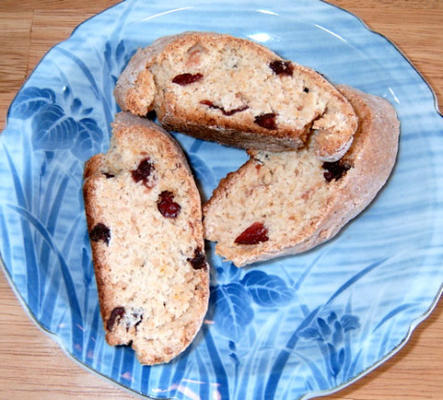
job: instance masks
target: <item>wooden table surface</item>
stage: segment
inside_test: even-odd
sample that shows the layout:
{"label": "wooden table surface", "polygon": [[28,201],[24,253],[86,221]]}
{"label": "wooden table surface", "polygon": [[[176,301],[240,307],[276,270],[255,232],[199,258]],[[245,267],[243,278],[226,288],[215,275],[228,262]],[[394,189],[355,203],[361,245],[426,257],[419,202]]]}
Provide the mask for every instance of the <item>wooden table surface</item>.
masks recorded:
{"label": "wooden table surface", "polygon": [[[55,342],[34,325],[23,310],[1,272],[0,275],[0,399],[54,400],[77,399],[135,399],[136,397],[100,377],[85,370],[65,355]],[[67,38],[75,26],[88,17],[118,2],[116,1],[92,0],[1,0],[0,8],[0,129],[4,126],[7,109],[16,92],[39,60],[51,46]],[[416,329],[407,345],[395,356],[376,370],[349,387],[327,398],[348,400],[407,399],[443,399],[443,306],[441,301],[430,317]],[[330,2],[354,13],[365,21],[372,29],[385,35],[401,49],[430,83],[437,95],[439,104],[443,105],[443,1],[439,0],[331,0]]]}

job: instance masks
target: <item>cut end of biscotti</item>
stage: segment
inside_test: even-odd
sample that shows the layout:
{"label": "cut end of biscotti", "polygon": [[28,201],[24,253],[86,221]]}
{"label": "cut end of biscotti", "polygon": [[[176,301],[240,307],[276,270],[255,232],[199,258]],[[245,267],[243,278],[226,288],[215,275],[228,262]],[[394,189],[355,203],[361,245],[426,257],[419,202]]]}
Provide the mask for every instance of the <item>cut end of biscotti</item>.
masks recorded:
{"label": "cut end of biscotti", "polygon": [[206,239],[217,242],[216,252],[240,267],[251,263],[289,254],[296,254],[310,249],[333,237],[347,222],[358,214],[369,204],[386,181],[394,164],[398,146],[399,124],[394,109],[386,100],[346,87],[339,87],[351,102],[359,116],[360,125],[351,146],[340,161],[323,161],[318,159],[313,148],[309,147],[297,152],[250,152],[251,159],[238,170],[230,174],[221,182],[204,208],[204,226]]}
{"label": "cut end of biscotti", "polygon": [[209,290],[208,265],[205,258],[202,226],[200,197],[185,158],[177,143],[164,131],[152,123],[126,113],[119,113],[115,119],[110,149],[106,154],[93,157],[85,166],[84,197],[101,310],[107,340],[110,345],[132,345],[140,362],[151,365],[170,361],[189,345],[199,329],[207,309]]}
{"label": "cut end of biscotti", "polygon": [[168,38],[162,38],[135,55],[119,79],[116,90],[116,98],[121,108],[142,116],[152,109],[156,111],[160,121],[167,129],[180,131],[201,138],[243,148],[276,151],[294,150],[304,147],[313,129],[317,132],[316,153],[321,159],[335,160],[342,156],[350,144],[358,123],[354,110],[344,96],[321,75],[312,70],[283,59],[268,49],[251,41],[221,34],[200,32],[190,32]]}

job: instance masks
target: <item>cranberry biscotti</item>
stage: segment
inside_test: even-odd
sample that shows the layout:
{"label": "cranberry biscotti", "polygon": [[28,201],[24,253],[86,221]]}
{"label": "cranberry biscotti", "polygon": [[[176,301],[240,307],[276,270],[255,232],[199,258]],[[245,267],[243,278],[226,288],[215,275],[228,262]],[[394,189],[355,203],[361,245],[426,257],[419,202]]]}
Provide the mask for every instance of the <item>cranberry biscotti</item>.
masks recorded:
{"label": "cranberry biscotti", "polygon": [[143,116],[154,109],[162,125],[167,129],[189,134],[198,138],[210,140],[241,148],[274,151],[294,150],[303,147],[312,133],[314,137],[314,150],[320,159],[332,162],[342,157],[351,144],[358,122],[353,108],[343,95],[321,75],[311,69],[283,59],[265,47],[251,41],[222,34],[206,32],[188,32],[178,35],[160,38],[147,48],[139,50],[133,57],[119,78],[114,92],[117,102],[122,109]]}
{"label": "cranberry biscotti", "polygon": [[384,99],[341,85],[340,90],[349,100],[359,116],[360,124],[352,145],[343,158],[336,162],[320,162],[307,147],[299,152],[250,152],[251,158],[238,170],[227,175],[220,183],[203,209],[205,238],[217,242],[216,252],[239,266],[287,254],[294,254],[306,251],[331,238],[350,220],[363,210],[372,200],[388,178],[395,162],[398,147],[399,125],[394,108]]}
{"label": "cranberry biscotti", "polygon": [[145,365],[167,362],[184,350],[190,343],[200,328],[207,309],[209,290],[208,265],[205,260],[200,196],[185,157],[178,145],[164,130],[152,123],[127,113],[121,113],[116,116],[109,152],[95,156],[88,161],[85,167],[84,198],[101,310],[107,340],[110,345],[132,345],[140,362]]}

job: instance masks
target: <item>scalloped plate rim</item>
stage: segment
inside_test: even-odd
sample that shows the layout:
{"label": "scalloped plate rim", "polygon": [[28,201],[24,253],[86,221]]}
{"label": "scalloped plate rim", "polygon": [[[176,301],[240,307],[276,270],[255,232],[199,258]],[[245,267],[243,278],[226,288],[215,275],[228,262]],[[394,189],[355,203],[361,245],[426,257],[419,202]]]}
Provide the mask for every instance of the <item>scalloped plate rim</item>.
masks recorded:
{"label": "scalloped plate rim", "polygon": [[[346,381],[341,384],[326,390],[309,392],[302,395],[299,400],[307,400],[319,396],[326,396],[337,392],[351,385],[367,375],[398,353],[408,342],[416,328],[427,319],[436,307],[443,293],[443,284],[441,284],[439,289],[428,308],[418,317],[410,321],[409,328],[407,332],[396,347],[379,360],[368,367],[350,380]],[[25,312],[39,329],[54,340],[66,355],[86,370],[95,374],[108,382],[111,382],[118,387],[123,389],[136,396],[156,400],[165,398],[157,398],[143,394],[122,384],[115,380],[100,373],[91,367],[85,364],[70,353],[60,339],[58,335],[44,328],[25,302],[12,279],[8,270],[5,265],[1,253],[0,255],[0,264],[7,281]],[[400,48],[383,34],[372,29],[358,16],[352,12],[325,0],[317,0],[327,5],[337,9],[348,14],[360,22],[361,26],[370,33],[377,35],[384,39],[387,46],[392,46],[418,75],[422,81],[426,84],[433,97],[434,103],[434,111],[442,118],[443,114],[439,109],[438,99],[434,90],[427,80],[417,68],[413,64]],[[8,106],[4,127],[0,135],[7,131],[11,111],[18,96],[39,66],[55,48],[68,41],[75,36],[79,28],[91,20],[113,8],[120,6],[130,0],[123,0],[118,3],[106,8],[86,19],[76,26],[68,37],[64,40],[57,43],[50,48],[45,53],[34,67],[31,73],[28,75]]]}

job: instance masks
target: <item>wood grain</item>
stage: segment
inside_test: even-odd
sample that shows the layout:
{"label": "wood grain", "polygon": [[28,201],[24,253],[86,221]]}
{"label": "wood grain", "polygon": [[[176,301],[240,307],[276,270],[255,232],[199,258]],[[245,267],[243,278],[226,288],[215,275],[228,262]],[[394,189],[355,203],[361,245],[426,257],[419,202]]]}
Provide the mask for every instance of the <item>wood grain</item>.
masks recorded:
{"label": "wood grain", "polygon": [[[38,329],[23,310],[4,277],[0,273],[0,398],[11,400],[32,400],[111,399],[130,400],[136,397],[81,367],[65,355],[53,339]],[[118,2],[103,0],[21,0],[1,0],[0,8],[0,127],[3,127],[8,106],[25,79],[39,60],[51,46],[67,38],[74,27],[88,17]],[[327,398],[349,400],[443,399],[443,307],[441,303],[429,318],[418,327],[405,347],[395,356],[370,374],[349,387]],[[438,96],[439,104],[443,105],[443,0],[420,0],[334,0],[330,2],[357,14],[372,29],[385,35],[401,49],[432,86]]]}

